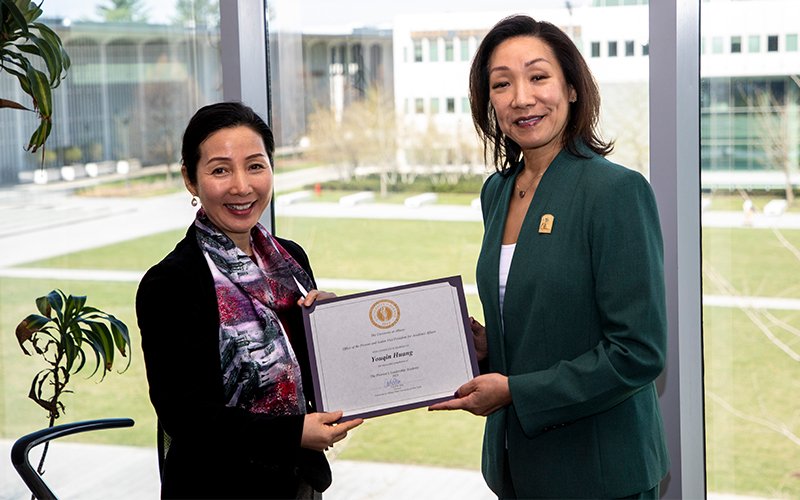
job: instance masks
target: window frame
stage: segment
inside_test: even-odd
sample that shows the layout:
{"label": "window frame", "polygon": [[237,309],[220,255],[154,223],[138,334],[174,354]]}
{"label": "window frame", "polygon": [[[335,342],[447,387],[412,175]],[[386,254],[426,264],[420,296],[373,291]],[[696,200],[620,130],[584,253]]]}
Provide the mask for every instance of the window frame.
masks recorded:
{"label": "window frame", "polygon": [[[706,494],[704,417],[700,264],[699,106],[700,0],[662,0],[649,3],[650,133],[650,178],[660,210],[665,249],[665,272],[669,331],[667,369],[657,381],[672,464],[669,478],[662,486],[663,498],[704,498]],[[237,87],[241,98],[269,117],[270,82],[267,78],[268,58],[268,28],[265,10],[269,0],[240,0],[236,2],[221,2],[221,44],[225,98]],[[268,210],[270,219],[274,221],[274,208],[271,204]],[[247,64],[243,64],[239,54],[248,54]]]}

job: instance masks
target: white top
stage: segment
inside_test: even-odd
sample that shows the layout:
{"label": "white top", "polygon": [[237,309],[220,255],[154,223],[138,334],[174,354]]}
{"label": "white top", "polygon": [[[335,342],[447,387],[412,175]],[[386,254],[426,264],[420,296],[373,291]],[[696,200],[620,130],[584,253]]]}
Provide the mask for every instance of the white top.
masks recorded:
{"label": "white top", "polygon": [[499,303],[502,319],[502,314],[506,285],[508,277],[512,259],[516,245],[516,243],[508,244],[501,245],[501,249],[499,261]]}

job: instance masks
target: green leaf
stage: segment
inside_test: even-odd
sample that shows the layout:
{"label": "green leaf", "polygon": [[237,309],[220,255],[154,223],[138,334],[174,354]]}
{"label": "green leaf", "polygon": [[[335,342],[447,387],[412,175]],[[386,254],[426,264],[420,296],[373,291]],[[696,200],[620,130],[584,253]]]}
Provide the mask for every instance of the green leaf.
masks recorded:
{"label": "green leaf", "polygon": [[63,299],[64,293],[57,289],[50,292],[46,297],[46,299],[52,309],[56,314],[59,320],[59,322],[63,322]]}
{"label": "green leaf", "polygon": [[48,119],[42,119],[41,123],[31,137],[28,145],[25,149],[33,153],[35,153],[38,149],[44,145],[51,131],[52,125],[51,121]]}
{"label": "green leaf", "polygon": [[20,86],[24,93],[30,95],[30,83],[25,75],[11,68],[7,67],[4,70],[17,77],[20,84]]}
{"label": "green leaf", "polygon": [[[77,357],[79,362],[78,366],[74,369],[74,372],[77,373],[81,371],[85,364],[86,358],[86,356],[83,350],[83,348],[81,348],[77,353]],[[85,343],[81,345],[86,345]]]}
{"label": "green leaf", "polygon": [[82,331],[78,322],[77,321],[73,321],[68,324],[69,328],[70,336],[72,337],[73,341],[78,348],[80,348],[82,343],[83,338]]}
{"label": "green leaf", "polygon": [[32,1],[29,4],[28,10],[25,14],[25,18],[29,24],[34,20],[41,16],[43,12],[41,8]]}
{"label": "green leaf", "polygon": [[33,23],[32,25],[38,30],[40,34],[54,49],[60,57],[60,62],[62,69],[65,74],[71,65],[71,60],[68,54],[64,48],[60,38],[53,30],[43,23]]}
{"label": "green leaf", "polygon": [[[3,53],[3,60],[5,64],[12,63],[17,67],[22,70],[27,70],[28,67],[31,66],[30,61],[23,55],[15,52],[7,51]],[[15,71],[11,71],[11,69],[4,65],[4,69],[18,76],[22,73]],[[26,75],[22,74],[22,75],[23,77],[27,79]]]}
{"label": "green leaf", "polygon": [[76,315],[81,315],[83,310],[85,309],[85,304],[87,300],[87,296],[74,296],[70,295],[70,298],[72,298],[75,306]]}
{"label": "green leaf", "polygon": [[111,327],[112,334],[114,335],[114,340],[117,347],[122,355],[126,356],[126,346],[130,346],[131,344],[130,338],[127,326],[124,323],[113,316],[109,315],[107,319]]}
{"label": "green leaf", "polygon": [[31,34],[29,39],[39,51],[39,56],[43,59],[48,70],[49,77],[48,84],[50,86],[55,84],[58,79],[59,81],[62,70],[59,51],[57,47],[53,47],[50,43],[43,38]]}
{"label": "green leaf", "polygon": [[[92,372],[87,378],[92,377],[98,370],[100,365],[102,354],[102,344],[95,333],[89,329],[83,329],[85,341],[84,346],[84,353],[87,343],[91,348],[95,356],[95,367]],[[85,363],[81,363],[81,369]],[[76,370],[77,373],[80,370]]]}
{"label": "green leaf", "polygon": [[78,311],[77,303],[74,296],[69,295],[66,299],[64,307],[64,323],[67,324],[71,323],[77,320]]}
{"label": "green leaf", "polygon": [[10,17],[13,21],[12,27],[14,31],[18,30],[25,34],[29,34],[28,23],[22,11],[10,0],[0,0],[3,10],[7,10],[10,14]]}
{"label": "green leaf", "polygon": [[31,84],[31,93],[34,99],[34,108],[44,117],[49,118],[52,114],[52,95],[47,76],[41,71],[29,66],[27,69],[26,74]]}
{"label": "green leaf", "polygon": [[90,323],[94,332],[99,330],[103,348],[105,364],[104,367],[106,371],[110,371],[113,365],[114,357],[114,342],[113,337],[108,327],[104,323],[92,321]]}
{"label": "green leaf", "polygon": [[61,346],[63,350],[64,354],[65,361],[65,371],[70,372],[76,356],[77,348],[74,341],[72,336],[68,335],[63,335],[61,339]]}
{"label": "green leaf", "polygon": [[[106,361],[104,343],[102,337],[102,333],[94,324],[90,323],[90,331],[85,331],[87,341],[94,351],[96,359],[96,365],[93,371],[90,375],[90,377],[96,373],[100,366],[101,360],[103,366],[106,367]],[[104,367],[103,374],[104,375],[106,371]]]}

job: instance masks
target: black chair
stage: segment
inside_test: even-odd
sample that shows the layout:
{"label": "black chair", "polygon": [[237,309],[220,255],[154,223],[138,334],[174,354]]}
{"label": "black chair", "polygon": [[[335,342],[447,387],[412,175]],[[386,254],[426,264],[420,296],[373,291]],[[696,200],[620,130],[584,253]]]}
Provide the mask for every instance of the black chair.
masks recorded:
{"label": "black chair", "polygon": [[129,418],[110,418],[69,423],[55,426],[30,433],[16,440],[11,451],[11,459],[13,465],[33,495],[40,500],[49,500],[57,498],[30,463],[28,455],[31,449],[36,446],[57,438],[77,433],[103,429],[126,427],[134,426],[134,421]]}

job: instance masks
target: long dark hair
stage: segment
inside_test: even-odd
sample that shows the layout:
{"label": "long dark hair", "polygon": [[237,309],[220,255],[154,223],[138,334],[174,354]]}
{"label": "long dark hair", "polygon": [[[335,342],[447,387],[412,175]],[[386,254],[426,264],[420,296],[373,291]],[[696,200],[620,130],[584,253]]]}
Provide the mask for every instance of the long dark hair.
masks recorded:
{"label": "long dark hair", "polygon": [[197,164],[200,158],[200,145],[213,133],[222,129],[240,126],[246,126],[261,136],[271,164],[275,147],[273,133],[266,123],[249,107],[240,102],[231,101],[212,104],[200,108],[190,120],[183,135],[182,146],[182,163],[192,184],[197,184]]}
{"label": "long dark hair", "polygon": [[604,142],[597,131],[600,108],[600,96],[598,87],[582,55],[569,37],[555,25],[523,15],[514,15],[501,20],[489,31],[482,41],[472,62],[469,80],[469,96],[473,123],[484,145],[484,155],[491,149],[495,169],[504,174],[510,172],[517,162],[522,152],[521,147],[500,130],[489,96],[489,61],[496,47],[506,40],[515,37],[529,36],[539,38],[550,47],[562,69],[566,83],[574,88],[578,100],[570,105],[568,119],[563,136],[563,147],[576,156],[585,156],[580,150],[581,143],[599,155],[605,156],[613,150],[613,141]]}

